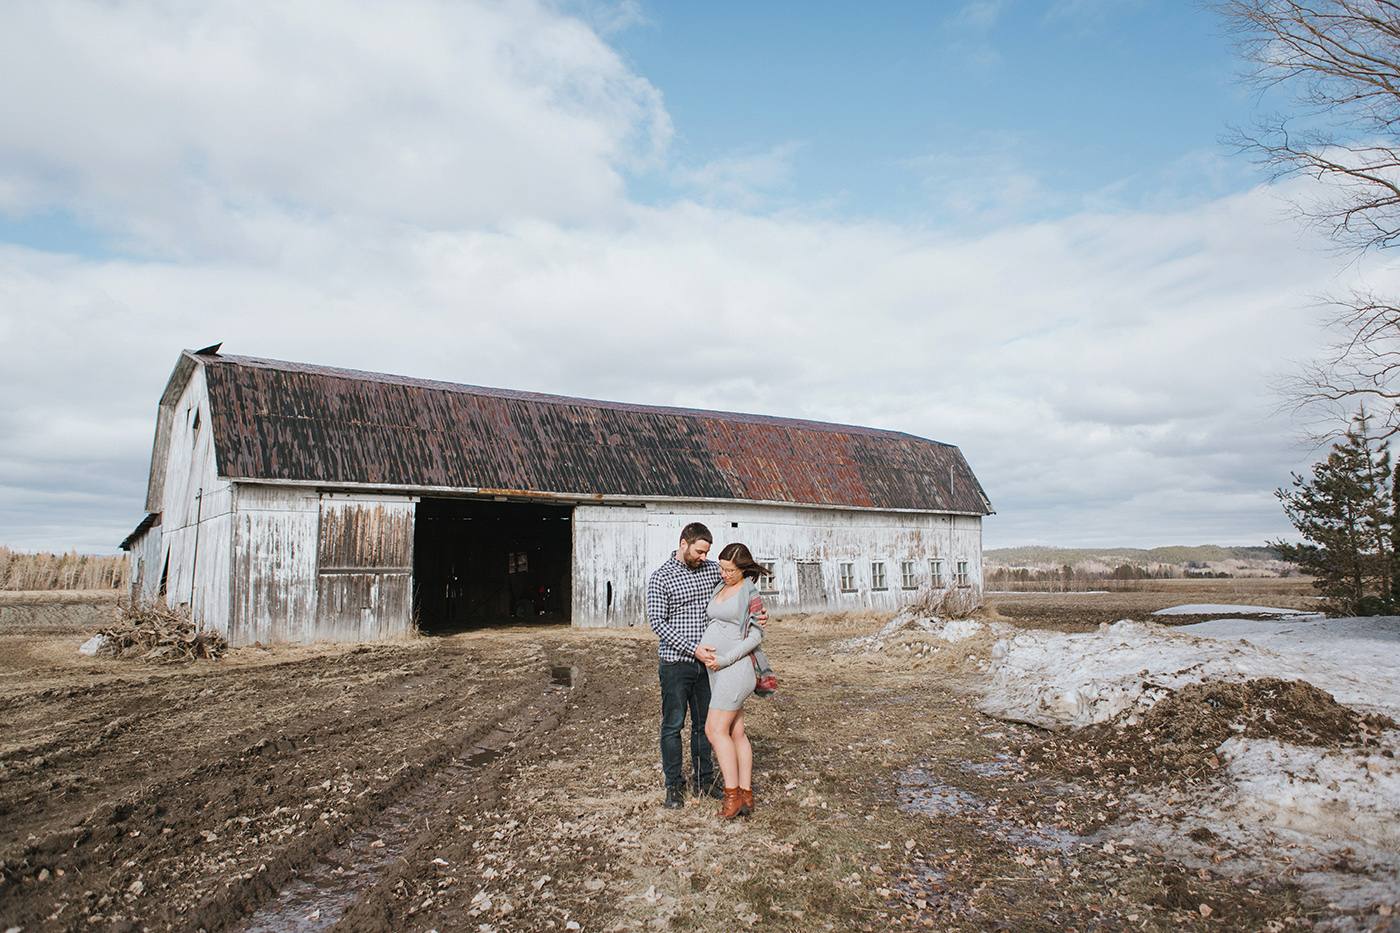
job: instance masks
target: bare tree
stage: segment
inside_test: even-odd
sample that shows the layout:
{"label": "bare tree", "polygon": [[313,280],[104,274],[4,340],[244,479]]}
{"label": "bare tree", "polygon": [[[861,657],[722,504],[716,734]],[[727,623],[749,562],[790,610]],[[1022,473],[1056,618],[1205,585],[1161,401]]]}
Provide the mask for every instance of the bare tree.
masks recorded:
{"label": "bare tree", "polygon": [[[1274,178],[1311,177],[1321,182],[1319,195],[1294,203],[1299,215],[1319,227],[1339,248],[1357,255],[1400,245],[1400,3],[1395,0],[1219,0],[1213,5],[1222,13],[1249,68],[1245,78],[1261,92],[1281,92],[1289,112],[1263,115],[1250,130],[1236,130],[1229,139],[1273,170]],[[1385,297],[1361,290],[1332,303],[1330,324],[1340,338],[1280,388],[1297,412],[1320,416],[1327,429],[1311,432],[1319,440],[1342,432],[1359,403],[1377,412],[1378,435],[1385,438],[1400,432],[1400,389],[1400,307]]]}
{"label": "bare tree", "polygon": [[1381,413],[1374,419],[1375,436],[1384,439],[1400,433],[1400,309],[1368,291],[1354,291],[1345,299],[1330,303],[1329,328],[1340,336],[1311,362],[1304,363],[1297,372],[1281,381],[1277,387],[1312,439],[1321,442],[1344,433],[1351,412],[1359,406]]}
{"label": "bare tree", "polygon": [[1218,6],[1237,41],[1238,52],[1250,67],[1245,79],[1260,91],[1282,91],[1292,111],[1262,116],[1251,131],[1237,130],[1229,139],[1273,169],[1276,177],[1311,176],[1327,183],[1328,194],[1301,208],[1341,247],[1362,250],[1392,246],[1400,239],[1400,4],[1391,0],[1224,0]]}

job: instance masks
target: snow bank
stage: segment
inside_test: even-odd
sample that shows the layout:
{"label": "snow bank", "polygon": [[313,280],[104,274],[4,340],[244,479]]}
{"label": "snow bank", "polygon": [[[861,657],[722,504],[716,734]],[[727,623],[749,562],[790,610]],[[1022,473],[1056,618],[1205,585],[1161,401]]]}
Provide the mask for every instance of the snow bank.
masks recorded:
{"label": "snow bank", "polygon": [[[1219,747],[1234,780],[1237,795],[1236,818],[1315,835],[1355,839],[1375,847],[1393,850],[1400,849],[1400,762],[1378,753],[1298,747],[1271,740],[1230,738]],[[1390,740],[1400,739],[1400,735],[1389,734]]]}
{"label": "snow bank", "polygon": [[1305,680],[1356,710],[1400,717],[1400,621],[1393,618],[1325,620],[1307,617],[1281,622],[1266,620],[1219,620],[1176,628],[1126,621],[1100,626],[1098,632],[1074,635],[1044,631],[1021,632],[996,644],[981,708],[995,716],[1049,728],[1080,728],[1148,708],[1167,691],[1205,680],[1244,680],[1269,676],[1289,680]]}
{"label": "snow bank", "polygon": [[[1166,691],[1209,680],[1241,681],[1263,677],[1307,681],[1353,709],[1400,718],[1400,618],[1324,619],[1298,613],[1284,620],[1224,619],[1176,628],[1122,621],[1079,636],[1045,631],[1022,632],[995,645],[981,708],[999,717],[1054,728],[1076,728],[1117,719],[1133,726],[1136,713],[1154,704]],[[1268,739],[1230,738],[1219,746],[1224,783],[1201,793],[1195,809],[1240,854],[1264,859],[1286,855],[1295,869],[1311,865],[1321,889],[1347,894],[1357,904],[1396,891],[1394,854],[1400,847],[1400,730],[1380,735],[1381,747],[1340,749],[1303,748]],[[1156,832],[1157,843],[1187,858],[1193,845],[1169,819],[1157,827],[1142,823],[1135,831]],[[1359,875],[1345,877],[1328,867],[1343,857],[1361,864]],[[1181,801],[1151,792],[1142,797],[1164,813]]]}
{"label": "snow bank", "polygon": [[1302,616],[1313,618],[1322,618],[1324,614],[1319,612],[1258,606],[1226,604],[1187,604],[1158,610],[1152,614],[1161,616],[1202,614],[1214,615],[1232,613],[1253,616],[1285,617]]}
{"label": "snow bank", "polygon": [[1226,648],[1166,627],[1124,620],[1083,635],[1044,631],[1026,631],[998,642],[992,650],[992,663],[981,706],[983,710],[997,717],[1050,728],[1078,728],[1111,720],[1133,708],[1146,709],[1169,690],[1211,678],[1242,677],[1251,669],[1255,649],[1239,645]]}

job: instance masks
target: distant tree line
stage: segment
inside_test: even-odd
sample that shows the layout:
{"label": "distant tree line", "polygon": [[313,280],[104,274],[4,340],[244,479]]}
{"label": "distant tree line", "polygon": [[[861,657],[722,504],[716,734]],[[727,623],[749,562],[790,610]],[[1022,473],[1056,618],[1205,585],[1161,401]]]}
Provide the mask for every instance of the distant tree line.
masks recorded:
{"label": "distant tree line", "polygon": [[72,552],[65,554],[16,552],[0,545],[0,590],[123,590],[129,585],[127,559],[125,555],[98,556],[82,555]]}
{"label": "distant tree line", "polygon": [[1106,581],[1135,581],[1157,579],[1172,579],[1178,576],[1177,568],[1163,565],[1150,568],[1128,563],[1122,563],[1111,570],[1090,570],[1081,566],[1063,565],[1059,568],[1044,569],[999,567],[987,570],[984,575],[984,585],[996,588],[1007,588],[1043,590],[1051,592],[1077,592],[1102,587]]}

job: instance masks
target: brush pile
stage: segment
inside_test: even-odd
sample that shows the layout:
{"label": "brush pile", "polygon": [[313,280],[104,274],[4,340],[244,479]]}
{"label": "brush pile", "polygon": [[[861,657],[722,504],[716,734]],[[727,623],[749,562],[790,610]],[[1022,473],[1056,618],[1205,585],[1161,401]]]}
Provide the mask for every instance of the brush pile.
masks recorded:
{"label": "brush pile", "polygon": [[116,610],[117,625],[99,632],[79,649],[81,653],[97,656],[137,656],[144,661],[186,661],[198,659],[217,659],[227,651],[227,643],[215,632],[199,631],[187,615],[158,604],[123,601]]}

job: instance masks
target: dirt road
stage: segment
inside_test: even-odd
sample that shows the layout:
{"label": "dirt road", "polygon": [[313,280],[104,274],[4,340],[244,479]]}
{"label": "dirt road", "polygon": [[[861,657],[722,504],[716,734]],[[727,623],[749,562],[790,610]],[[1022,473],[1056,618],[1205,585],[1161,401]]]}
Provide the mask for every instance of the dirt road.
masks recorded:
{"label": "dirt road", "polygon": [[643,631],[520,627],[357,649],[242,649],[222,661],[160,666],[73,656],[85,633],[19,626],[0,631],[0,930],[86,930],[473,930],[995,930],[1260,929],[1310,923],[1290,889],[1276,881],[1242,888],[1102,841],[1127,804],[1103,784],[1084,785],[1036,763],[1045,734],[982,717],[966,692],[987,646],[975,640],[934,654],[887,651],[871,657],[834,652],[833,643],[876,630],[881,617],[776,618],[768,644],[783,689],[747,708],[756,761],[755,817],[722,825],[710,799],[673,812],[661,809],[654,637]]}

